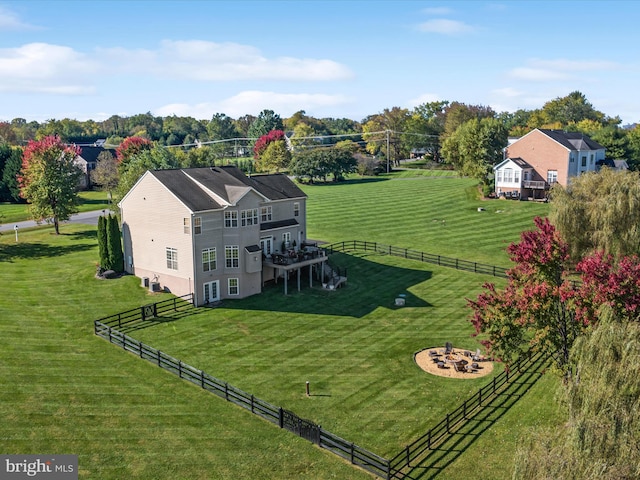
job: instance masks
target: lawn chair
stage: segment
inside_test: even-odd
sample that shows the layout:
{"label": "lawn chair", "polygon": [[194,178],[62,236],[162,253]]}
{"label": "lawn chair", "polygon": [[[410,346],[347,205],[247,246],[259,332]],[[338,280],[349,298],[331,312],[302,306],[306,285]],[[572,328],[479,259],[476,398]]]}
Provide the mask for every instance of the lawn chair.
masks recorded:
{"label": "lawn chair", "polygon": [[453,364],[456,372],[465,373],[467,372],[466,367],[465,369],[466,365],[462,362],[456,362]]}
{"label": "lawn chair", "polygon": [[437,363],[437,367],[440,368],[444,369],[445,367],[445,363],[442,361],[438,361]]}
{"label": "lawn chair", "polygon": [[481,354],[480,349],[477,349],[476,353],[473,355],[472,360],[476,362],[481,360]]}
{"label": "lawn chair", "polygon": [[451,354],[453,351],[453,347],[451,343],[450,342],[446,342],[445,347],[445,355]]}

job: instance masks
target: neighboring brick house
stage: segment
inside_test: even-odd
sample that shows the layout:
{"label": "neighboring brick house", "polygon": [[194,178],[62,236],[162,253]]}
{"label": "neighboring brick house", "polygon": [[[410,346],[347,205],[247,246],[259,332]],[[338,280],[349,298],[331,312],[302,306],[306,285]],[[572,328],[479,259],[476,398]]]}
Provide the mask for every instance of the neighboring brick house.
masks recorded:
{"label": "neighboring brick house", "polygon": [[495,190],[498,195],[516,198],[545,198],[548,190],[555,182],[567,186],[571,178],[586,172],[596,171],[598,162],[602,162],[605,157],[605,148],[584,134],[559,130],[535,129],[512,143],[505,150],[505,160],[494,167],[495,179]]}
{"label": "neighboring brick house", "polygon": [[126,271],[142,278],[148,278],[150,282],[179,296],[194,293],[194,304],[200,305],[226,298],[243,298],[261,292],[264,281],[274,279],[291,266],[274,266],[275,253],[302,246],[306,238],[306,195],[284,174],[254,175],[248,177],[234,166],[218,167],[147,171],[120,202]]}

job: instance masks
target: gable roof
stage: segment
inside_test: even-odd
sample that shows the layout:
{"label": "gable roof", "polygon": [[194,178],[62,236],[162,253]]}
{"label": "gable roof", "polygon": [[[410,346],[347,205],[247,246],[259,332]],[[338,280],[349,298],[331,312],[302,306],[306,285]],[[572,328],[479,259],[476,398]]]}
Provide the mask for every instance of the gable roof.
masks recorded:
{"label": "gable roof", "polygon": [[502,167],[506,164],[510,162],[511,162],[518,166],[522,169],[533,169],[533,167],[524,160],[522,158],[516,157],[514,158],[507,158],[498,164],[493,167],[494,171]]}
{"label": "gable roof", "polygon": [[248,178],[239,168],[233,166],[162,170],[155,170],[149,172],[193,212],[217,209],[234,204],[250,191],[255,191],[267,200],[277,200],[306,197],[303,191],[290,179],[286,175],[280,174],[256,175]]}
{"label": "gable roof", "polygon": [[96,146],[81,146],[80,149],[81,151],[79,156],[88,163],[93,163],[97,162],[97,158],[101,152],[106,151],[110,153],[115,157],[115,149],[105,149],[104,147]]}
{"label": "gable roof", "polygon": [[578,132],[566,132],[561,130],[537,129],[542,133],[570,150],[578,151],[579,150],[596,150],[605,149],[605,147],[594,141],[588,136]]}

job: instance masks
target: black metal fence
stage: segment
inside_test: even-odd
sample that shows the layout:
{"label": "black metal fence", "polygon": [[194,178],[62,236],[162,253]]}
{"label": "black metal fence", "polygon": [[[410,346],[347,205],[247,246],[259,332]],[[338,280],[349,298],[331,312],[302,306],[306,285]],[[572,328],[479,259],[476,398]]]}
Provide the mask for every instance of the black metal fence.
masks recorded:
{"label": "black metal fence", "polygon": [[503,278],[507,277],[506,268],[437,255],[378,243],[356,240],[344,241],[322,246],[329,254],[335,252],[343,252],[364,250],[365,251],[373,251],[380,254],[385,254],[438,265],[481,274],[485,274]]}
{"label": "black metal fence", "polygon": [[429,450],[435,450],[446,436],[451,434],[454,429],[467,419],[470,414],[476,410],[481,408],[498,394],[511,381],[517,378],[530,367],[544,359],[543,355],[539,353],[534,355],[524,355],[506,370],[492,379],[490,383],[479,389],[477,393],[466,400],[455,410],[447,414],[443,420],[420,437],[408,445],[389,461],[390,467],[390,478],[404,478],[403,469],[410,468],[412,463],[414,463]]}
{"label": "black metal fence", "polygon": [[133,354],[154,364],[224,399],[250,411],[264,419],[316,444],[321,447],[382,478],[390,478],[390,469],[388,460],[325,430],[315,423],[300,417],[292,412],[264,401],[171,356],[139,341],[119,331],[118,328],[137,322],[148,320],[170,310],[178,311],[187,308],[193,308],[191,295],[180,297],[144,306],[94,321],[94,330],[95,334]]}

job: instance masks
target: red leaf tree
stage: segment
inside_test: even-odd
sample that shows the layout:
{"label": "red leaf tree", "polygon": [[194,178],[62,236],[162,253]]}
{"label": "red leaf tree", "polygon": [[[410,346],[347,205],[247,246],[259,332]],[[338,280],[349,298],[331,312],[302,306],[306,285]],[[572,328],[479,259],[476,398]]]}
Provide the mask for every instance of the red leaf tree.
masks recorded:
{"label": "red leaf tree", "polygon": [[80,148],[63,144],[58,136],[48,136],[38,141],[30,141],[23,153],[22,171],[18,178],[21,196],[30,203],[30,211],[32,218],[38,221],[46,221],[54,224],[55,232],[59,235],[59,222],[66,220],[77,211],[77,190],[78,182],[82,172],[75,162],[76,157],[81,153]]}
{"label": "red leaf tree", "polygon": [[508,253],[515,266],[507,272],[508,282],[503,290],[497,290],[494,284],[484,284],[485,291],[474,300],[467,301],[473,311],[471,320],[477,332],[485,337],[483,341],[491,353],[509,364],[527,350],[547,352],[552,355],[558,367],[564,372],[568,371],[570,349],[577,337],[589,326],[596,322],[603,306],[609,306],[619,320],[637,321],[640,313],[640,259],[636,256],[617,259],[610,255],[597,253],[583,259],[576,267],[582,281],[578,282],[571,279],[569,248],[553,225],[546,219],[534,218],[537,230],[521,233],[521,242],[512,244],[508,248]]}
{"label": "red leaf tree", "polygon": [[266,150],[269,145],[270,144],[277,141],[284,140],[285,136],[285,132],[282,130],[272,130],[267,134],[261,136],[256,142],[254,146],[254,159],[259,159],[260,157]]}
{"label": "red leaf tree", "polygon": [[116,148],[116,156],[118,164],[125,164],[135,155],[145,150],[151,150],[153,147],[153,143],[148,139],[141,137],[128,137]]}

